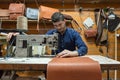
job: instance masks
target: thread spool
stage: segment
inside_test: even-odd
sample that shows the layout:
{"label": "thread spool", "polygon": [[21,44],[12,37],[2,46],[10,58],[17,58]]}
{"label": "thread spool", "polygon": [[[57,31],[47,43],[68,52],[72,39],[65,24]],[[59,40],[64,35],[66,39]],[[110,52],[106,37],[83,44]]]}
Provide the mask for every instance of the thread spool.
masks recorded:
{"label": "thread spool", "polygon": [[17,18],[17,30],[26,30],[24,31],[28,30],[28,21],[26,17],[24,16],[20,16],[18,17]]}

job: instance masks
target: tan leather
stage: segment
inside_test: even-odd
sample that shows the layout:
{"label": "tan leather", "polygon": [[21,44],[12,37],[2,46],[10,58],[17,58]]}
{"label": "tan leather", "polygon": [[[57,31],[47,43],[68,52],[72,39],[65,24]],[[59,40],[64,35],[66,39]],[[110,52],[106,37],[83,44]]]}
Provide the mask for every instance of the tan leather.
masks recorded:
{"label": "tan leather", "polygon": [[48,63],[47,70],[47,80],[102,80],[102,78],[100,66],[98,62],[97,61],[93,61],[93,60],[87,57],[73,57],[69,58],[53,58],[53,60]]}
{"label": "tan leather", "polygon": [[42,19],[51,19],[52,14],[56,12],[59,12],[59,10],[54,8],[49,7],[41,5],[39,9],[40,9],[39,18]]}
{"label": "tan leather", "polygon": [[9,10],[7,9],[0,9],[0,19],[9,19]]}
{"label": "tan leather", "polygon": [[14,14],[10,14],[10,19],[12,20],[16,20],[18,16],[24,16],[22,14],[18,13],[16,14],[15,12]]}
{"label": "tan leather", "polygon": [[10,15],[10,19],[17,19],[18,16],[23,16],[24,15],[25,5],[26,4],[20,3],[10,3],[9,8]]}
{"label": "tan leather", "polygon": [[[80,25],[80,21],[79,23],[80,19],[80,17],[79,12],[62,12],[62,14],[66,15],[64,14],[71,16],[72,18],[71,17],[72,22],[71,22],[73,29],[74,29],[78,32],[81,33],[82,29]],[[72,19],[73,17],[73,21]]]}
{"label": "tan leather", "polygon": [[97,31],[97,29],[85,29],[84,32],[86,38],[96,37]]}

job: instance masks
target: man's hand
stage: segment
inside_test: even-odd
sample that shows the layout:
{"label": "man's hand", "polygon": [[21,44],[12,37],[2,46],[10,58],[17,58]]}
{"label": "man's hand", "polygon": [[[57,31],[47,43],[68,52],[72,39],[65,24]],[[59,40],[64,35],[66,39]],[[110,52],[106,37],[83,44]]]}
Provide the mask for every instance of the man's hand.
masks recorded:
{"label": "man's hand", "polygon": [[20,33],[15,33],[12,32],[8,33],[7,37],[7,41],[10,41],[11,37],[14,36],[18,35]]}
{"label": "man's hand", "polygon": [[76,51],[63,50],[62,52],[58,53],[59,54],[55,57],[61,57],[59,58],[68,57],[73,57],[78,56],[78,52]]}

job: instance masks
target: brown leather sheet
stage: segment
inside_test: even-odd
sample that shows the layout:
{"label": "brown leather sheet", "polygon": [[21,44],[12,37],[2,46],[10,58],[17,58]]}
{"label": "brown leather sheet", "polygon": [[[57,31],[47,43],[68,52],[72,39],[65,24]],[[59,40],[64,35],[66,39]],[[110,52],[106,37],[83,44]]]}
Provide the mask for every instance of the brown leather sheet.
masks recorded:
{"label": "brown leather sheet", "polygon": [[100,66],[98,62],[91,59],[87,57],[73,57],[69,58],[53,58],[52,61],[49,62],[47,68],[47,80],[102,80],[102,78]]}

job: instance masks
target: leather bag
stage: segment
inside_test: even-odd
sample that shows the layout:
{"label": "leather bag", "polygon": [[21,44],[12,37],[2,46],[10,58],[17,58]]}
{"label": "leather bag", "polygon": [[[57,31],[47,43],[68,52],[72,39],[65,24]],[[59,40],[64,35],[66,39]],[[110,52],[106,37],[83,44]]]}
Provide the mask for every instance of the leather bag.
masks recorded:
{"label": "leather bag", "polygon": [[87,38],[96,37],[97,31],[96,29],[87,29],[85,30],[84,31],[85,37]]}
{"label": "leather bag", "polygon": [[120,18],[116,16],[115,19],[109,19],[108,22],[108,30],[111,32],[115,31],[115,30],[119,24],[120,22]]}
{"label": "leather bag", "polygon": [[59,12],[59,10],[54,8],[49,7],[41,5],[40,4],[38,17],[37,28],[38,32],[39,30],[39,20],[51,20],[51,16],[54,14],[52,13]]}
{"label": "leather bag", "polygon": [[10,15],[10,19],[15,20],[16,20],[18,16],[23,16],[24,15],[25,5],[26,4],[20,3],[10,3],[9,8]]}
{"label": "leather bag", "polygon": [[27,8],[26,11],[26,17],[30,19],[33,19],[37,20],[38,18],[39,9],[31,8]]}
{"label": "leather bag", "polygon": [[40,4],[39,11],[40,9],[39,18],[42,19],[46,19],[50,20],[52,15],[54,14],[52,13],[59,12],[59,10],[54,8],[49,7],[41,5]]}
{"label": "leather bag", "polygon": [[0,9],[0,19],[9,19],[9,10],[7,9]]}

